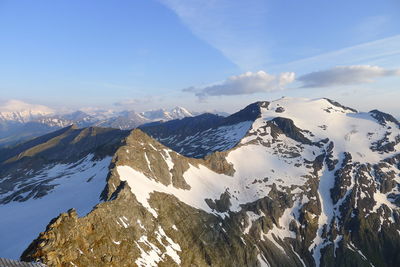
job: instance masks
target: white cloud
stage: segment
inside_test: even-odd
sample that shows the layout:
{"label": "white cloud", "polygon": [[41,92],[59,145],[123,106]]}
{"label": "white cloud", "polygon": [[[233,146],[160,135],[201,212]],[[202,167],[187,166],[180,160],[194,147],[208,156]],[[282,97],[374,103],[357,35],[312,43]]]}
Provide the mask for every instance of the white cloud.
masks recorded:
{"label": "white cloud", "polygon": [[270,67],[275,71],[279,71],[288,69],[293,70],[299,73],[305,73],[313,71],[317,66],[322,69],[337,65],[378,65],[387,68],[398,68],[400,60],[400,35],[396,35],[394,36],[345,48],[314,56]]}
{"label": "white cloud", "polygon": [[1,104],[0,105],[0,112],[16,112],[27,111],[32,113],[33,114],[39,113],[42,114],[50,114],[54,112],[54,110],[48,107],[43,105],[33,104],[28,103],[18,100],[12,99],[14,100],[9,100]]}
{"label": "white cloud", "polygon": [[138,105],[148,104],[154,101],[154,97],[149,96],[149,97],[138,98],[134,98],[124,99],[120,101],[114,103],[114,106],[125,108],[126,108]]}
{"label": "white cloud", "polygon": [[124,99],[126,100],[119,101],[114,103],[114,106],[125,106],[136,105],[141,103],[141,100],[139,99]]}
{"label": "white cloud", "polygon": [[287,72],[276,75],[272,75],[262,71],[256,72],[247,72],[236,76],[232,76],[223,82],[212,85],[202,88],[195,88],[193,87],[185,89],[182,91],[190,92],[194,92],[198,97],[203,98],[209,96],[232,95],[246,95],[263,92],[269,92],[284,89],[285,86],[295,80],[295,73],[291,72]]}
{"label": "white cloud", "polygon": [[363,18],[359,23],[355,25],[353,29],[354,35],[356,40],[359,39],[375,39],[381,36],[387,29],[391,27],[392,22],[390,17],[386,15],[378,15],[374,16],[371,16]]}
{"label": "white cloud", "polygon": [[368,65],[357,65],[353,66],[340,66],[325,70],[313,72],[299,77],[297,80],[304,84],[301,86],[305,88],[316,87],[326,87],[346,85],[350,85],[364,83],[369,83],[373,82],[376,78],[400,75],[400,70],[385,69],[381,67]]}

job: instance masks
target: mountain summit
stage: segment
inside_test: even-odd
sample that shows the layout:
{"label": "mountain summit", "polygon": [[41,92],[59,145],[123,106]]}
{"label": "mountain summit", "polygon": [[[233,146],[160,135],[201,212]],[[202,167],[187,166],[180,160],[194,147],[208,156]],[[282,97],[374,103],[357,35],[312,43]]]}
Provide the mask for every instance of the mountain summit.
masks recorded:
{"label": "mountain summit", "polygon": [[[98,129],[93,134],[76,132],[70,129],[37,140],[34,144],[3,152],[10,155],[2,159],[4,166],[17,166],[1,173],[0,210],[7,220],[0,221],[0,229],[13,229],[4,233],[0,245],[0,250],[6,251],[6,257],[15,257],[20,254],[24,261],[40,261],[50,266],[234,266],[397,266],[400,261],[398,252],[400,245],[400,123],[390,115],[379,111],[360,112],[328,99],[315,99],[284,98],[271,102],[257,102],[228,117],[202,115],[168,122],[120,133],[116,130],[102,134]],[[77,142],[83,138],[86,149],[78,156],[70,156],[63,160],[51,154],[59,153],[58,144],[67,152],[80,147]],[[33,154],[41,164],[31,164],[30,151],[42,151]],[[105,146],[113,135],[115,139],[112,146]],[[45,219],[54,216],[45,229]],[[24,228],[25,236],[15,233]],[[61,207],[66,212],[57,216]]]}

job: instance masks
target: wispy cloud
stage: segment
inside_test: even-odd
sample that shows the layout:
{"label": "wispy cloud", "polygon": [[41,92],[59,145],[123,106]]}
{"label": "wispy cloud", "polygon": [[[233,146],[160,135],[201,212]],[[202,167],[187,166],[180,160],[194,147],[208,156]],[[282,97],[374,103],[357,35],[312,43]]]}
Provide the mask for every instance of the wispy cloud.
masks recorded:
{"label": "wispy cloud", "polygon": [[364,19],[354,26],[353,31],[356,39],[376,39],[383,36],[381,36],[385,31],[386,30],[391,27],[391,19],[389,16],[385,15],[377,15],[373,16],[370,16],[365,18]]}
{"label": "wispy cloud", "polygon": [[37,104],[28,103],[20,100],[12,99],[1,103],[0,104],[0,112],[12,112],[29,111],[33,113],[36,113],[49,114],[54,112],[54,110],[46,106]]}
{"label": "wispy cloud", "polygon": [[91,86],[99,88],[115,89],[130,90],[134,89],[134,87],[126,85],[118,84],[107,82],[82,82],[83,85],[88,86],[88,85]]}
{"label": "wispy cloud", "polygon": [[304,73],[311,72],[317,66],[322,69],[340,65],[378,65],[387,68],[398,68],[400,60],[400,35],[397,35],[390,37],[349,47],[311,57],[306,58],[274,66],[273,70],[278,71],[291,69],[290,70],[300,73]]}
{"label": "wispy cloud", "polygon": [[295,74],[291,72],[287,72],[276,75],[272,75],[262,71],[256,72],[247,72],[236,76],[232,76],[225,80],[225,81],[201,88],[190,87],[182,90],[188,92],[194,92],[199,98],[203,99],[209,96],[234,95],[246,95],[263,92],[269,92],[284,89],[286,85],[294,81],[295,79]]}
{"label": "wispy cloud", "polygon": [[326,87],[348,85],[373,82],[376,78],[400,75],[400,70],[392,69],[385,69],[381,67],[368,65],[357,65],[353,66],[340,66],[325,70],[319,71],[314,72],[300,76],[297,80],[301,82],[303,88],[318,87]]}
{"label": "wispy cloud", "polygon": [[242,1],[222,0],[158,0],[163,4],[172,10],[189,29],[199,38],[203,40],[221,52],[224,56],[244,70],[249,70],[258,67],[266,61],[267,56],[267,46],[265,34],[265,27],[264,23],[266,11],[266,7],[265,0]]}
{"label": "wispy cloud", "polygon": [[120,101],[114,103],[114,106],[123,108],[127,108],[129,107],[131,108],[137,105],[140,105],[152,103],[154,101],[154,97],[148,96],[150,97],[138,98],[134,98],[124,99]]}

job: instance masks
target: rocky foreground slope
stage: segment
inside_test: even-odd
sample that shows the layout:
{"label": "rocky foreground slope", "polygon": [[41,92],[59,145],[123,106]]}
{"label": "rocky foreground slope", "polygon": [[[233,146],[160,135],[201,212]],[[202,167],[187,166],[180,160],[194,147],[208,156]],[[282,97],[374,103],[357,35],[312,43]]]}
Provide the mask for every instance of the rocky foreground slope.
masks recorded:
{"label": "rocky foreground slope", "polygon": [[[180,139],[180,147],[168,148],[138,129],[115,139],[123,141],[98,158],[85,151],[77,163],[62,167],[65,171],[86,166],[105,166],[107,158],[111,162],[106,172],[92,171],[104,179],[103,191],[84,191],[74,197],[83,199],[91,195],[100,196],[102,201],[85,216],[71,201],[69,211],[53,219],[23,253],[21,259],[29,261],[40,261],[50,266],[399,266],[400,260],[400,125],[392,116],[375,110],[368,113],[358,112],[327,99],[314,100],[285,98],[272,102],[260,102],[250,105],[234,123],[218,124],[201,132],[212,132],[231,145],[225,147],[209,146],[206,158],[185,157],[175,151],[195,147],[191,133]],[[53,183],[47,194],[30,200],[30,206],[51,196],[66,196],[73,192],[66,190],[57,192],[57,188],[66,187],[64,180],[90,182],[88,175],[76,171],[71,175],[62,172],[54,176],[61,181],[58,186]],[[6,198],[22,187],[18,184],[5,191],[2,183],[11,178],[2,172],[0,212],[14,207],[21,198]],[[25,210],[7,214],[11,225]],[[207,145],[208,133],[202,141],[196,141],[198,146]],[[225,127],[242,130],[246,121],[247,130],[227,131]],[[166,132],[159,141],[166,143],[168,137]],[[1,231],[7,227],[7,222],[2,222]],[[34,206],[38,212],[47,207]],[[233,140],[229,134],[234,131],[237,135]],[[31,212],[30,218],[40,217]],[[50,200],[42,205],[52,206]],[[23,180],[30,181],[31,177],[26,176]],[[53,168],[60,168],[56,161]],[[33,180],[42,181],[39,176]],[[95,151],[102,151],[101,146]]]}
{"label": "rocky foreground slope", "polygon": [[129,133],[129,131],[94,127],[81,129],[72,126],[41,137],[9,149],[0,149],[0,257],[17,259],[25,248],[45,227],[52,218],[72,207],[76,208],[80,215],[86,215],[99,201],[99,196],[104,188],[112,156],[123,140]]}

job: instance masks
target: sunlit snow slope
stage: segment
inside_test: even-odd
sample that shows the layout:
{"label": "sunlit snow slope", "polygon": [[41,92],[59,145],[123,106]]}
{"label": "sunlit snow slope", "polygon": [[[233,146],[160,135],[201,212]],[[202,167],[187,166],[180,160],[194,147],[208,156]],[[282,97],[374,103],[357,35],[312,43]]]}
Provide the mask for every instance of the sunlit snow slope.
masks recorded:
{"label": "sunlit snow slope", "polygon": [[7,149],[0,150],[0,257],[17,259],[37,235],[45,229],[50,220],[69,209],[75,208],[79,215],[86,215],[94,206],[100,202],[101,193],[106,185],[106,181],[112,156],[122,140],[129,133],[121,130],[92,127],[81,129],[71,126]]}
{"label": "sunlit snow slope", "polygon": [[[21,181],[17,188],[25,187],[25,193],[19,192],[16,200],[6,203],[0,204],[0,212],[1,216],[0,225],[1,232],[0,245],[1,257],[16,259],[21,255],[23,251],[37,235],[39,232],[44,231],[46,226],[52,218],[71,208],[75,208],[80,216],[86,215],[99,202],[101,192],[104,188],[105,184],[111,157],[107,157],[101,160],[94,160],[92,154],[77,162],[69,164],[60,164],[50,165],[38,172],[27,181]],[[0,195],[0,199],[5,200],[16,192],[11,191]],[[30,188],[37,187],[45,187],[44,192],[36,192]],[[4,183],[8,178],[6,177]]]}

